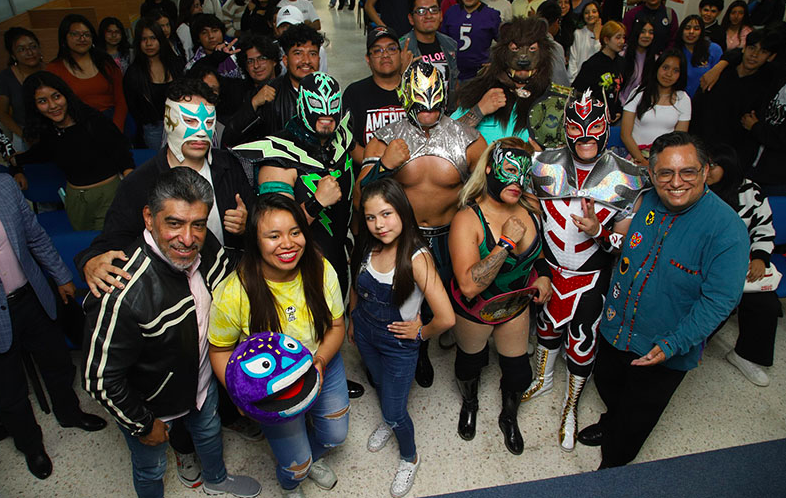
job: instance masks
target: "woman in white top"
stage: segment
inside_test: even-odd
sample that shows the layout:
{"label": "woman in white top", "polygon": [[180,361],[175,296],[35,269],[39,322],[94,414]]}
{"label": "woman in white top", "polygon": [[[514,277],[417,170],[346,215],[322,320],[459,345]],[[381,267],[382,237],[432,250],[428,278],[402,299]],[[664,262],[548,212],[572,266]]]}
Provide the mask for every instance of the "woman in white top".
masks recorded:
{"label": "woman in white top", "polygon": [[648,151],[655,138],[665,133],[688,130],[691,114],[691,105],[690,98],[684,90],[687,81],[686,60],[681,51],[671,49],[664,52],[656,61],[653,70],[636,91],[624,107],[621,129],[621,137],[633,160],[639,165],[648,166]]}
{"label": "woman in white top", "polygon": [[600,37],[599,36],[602,25],[599,13],[599,6],[597,2],[591,1],[585,5],[583,12],[583,18],[585,26],[575,31],[574,41],[570,49],[568,68],[568,75],[570,80],[573,81],[577,75],[583,63],[601,49]]}

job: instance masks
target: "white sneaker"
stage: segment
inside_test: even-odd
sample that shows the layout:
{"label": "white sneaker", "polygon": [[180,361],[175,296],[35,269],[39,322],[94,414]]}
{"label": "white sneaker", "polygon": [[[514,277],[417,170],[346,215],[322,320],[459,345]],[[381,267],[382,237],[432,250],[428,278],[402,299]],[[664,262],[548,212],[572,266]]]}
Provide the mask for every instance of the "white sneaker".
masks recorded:
{"label": "white sneaker", "polygon": [[368,451],[373,452],[378,452],[385,446],[393,434],[392,430],[384,420],[368,438],[367,447]]}
{"label": "white sneaker", "polygon": [[322,459],[312,463],[308,477],[319,487],[325,490],[329,490],[336,486],[337,481],[337,477],[333,470]]}
{"label": "white sneaker", "polygon": [[174,451],[177,465],[177,472],[178,478],[184,486],[192,489],[196,488],[202,484],[201,473],[201,466],[197,459],[196,452],[185,454]]}
{"label": "white sneaker", "polygon": [[732,349],[726,356],[727,361],[739,369],[740,371],[749,381],[758,386],[764,387],[769,385],[770,379],[760,366],[752,362],[741,357]]}
{"label": "white sneaker", "polygon": [[399,466],[390,489],[391,496],[395,498],[400,498],[406,495],[411,489],[414,483],[415,476],[420,464],[419,456],[416,456],[416,461],[412,463],[402,459],[399,463]]}

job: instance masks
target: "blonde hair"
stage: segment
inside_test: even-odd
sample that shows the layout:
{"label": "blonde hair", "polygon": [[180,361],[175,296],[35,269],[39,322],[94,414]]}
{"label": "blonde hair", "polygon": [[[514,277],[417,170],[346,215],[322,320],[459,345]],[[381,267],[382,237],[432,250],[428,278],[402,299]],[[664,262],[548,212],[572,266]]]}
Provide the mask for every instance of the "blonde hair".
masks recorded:
{"label": "blonde hair", "polygon": [[[487,180],[486,169],[490,164],[490,157],[493,150],[497,143],[504,147],[515,148],[519,148],[524,150],[532,156],[534,149],[530,144],[517,137],[512,136],[500,139],[493,142],[483,151],[471,175],[459,193],[459,209],[464,207],[475,201],[479,201],[485,198],[487,194]],[[518,202],[529,211],[534,212],[538,211],[537,207],[532,205],[525,198],[524,193]]]}
{"label": "blonde hair", "polygon": [[606,43],[605,42],[606,38],[611,38],[620,32],[626,35],[626,29],[624,25],[617,21],[611,20],[603,24],[602,28],[599,35],[601,46],[605,47]]}

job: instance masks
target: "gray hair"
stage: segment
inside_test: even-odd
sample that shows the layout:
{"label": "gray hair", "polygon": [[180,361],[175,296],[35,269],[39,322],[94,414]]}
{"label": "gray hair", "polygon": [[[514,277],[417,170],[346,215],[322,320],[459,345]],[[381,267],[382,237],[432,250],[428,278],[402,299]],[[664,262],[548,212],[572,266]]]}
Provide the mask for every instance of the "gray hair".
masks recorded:
{"label": "gray hair", "polygon": [[201,202],[207,205],[208,213],[212,209],[214,196],[213,189],[208,181],[190,167],[173,167],[159,176],[148,197],[148,207],[154,216],[163,209],[164,202],[168,200],[181,200],[190,204]]}
{"label": "gray hair", "polygon": [[710,160],[703,143],[699,138],[682,131],[674,131],[660,136],[655,139],[650,150],[649,161],[649,169],[654,172],[655,166],[661,152],[668,147],[688,145],[694,145],[698,160],[702,168],[709,164]]}

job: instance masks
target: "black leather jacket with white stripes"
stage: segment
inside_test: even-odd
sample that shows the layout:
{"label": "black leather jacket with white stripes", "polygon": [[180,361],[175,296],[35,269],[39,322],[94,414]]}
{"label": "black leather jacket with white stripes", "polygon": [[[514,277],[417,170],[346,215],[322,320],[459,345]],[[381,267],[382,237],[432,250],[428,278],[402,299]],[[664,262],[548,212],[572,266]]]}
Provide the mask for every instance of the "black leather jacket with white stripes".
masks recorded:
{"label": "black leather jacket with white stripes", "polygon": [[[130,257],[127,263],[117,259],[113,264],[124,268],[131,276],[122,290],[115,290],[99,299],[89,293],[83,305],[86,315],[84,338],[84,386],[86,391],[104,406],[117,421],[138,437],[151,432],[154,419],[179,414],[195,407],[199,364],[199,338],[195,305],[186,274],[175,269],[157,255],[141,236],[125,251]],[[235,267],[234,263],[216,238],[207,230],[199,269],[209,292]]]}

